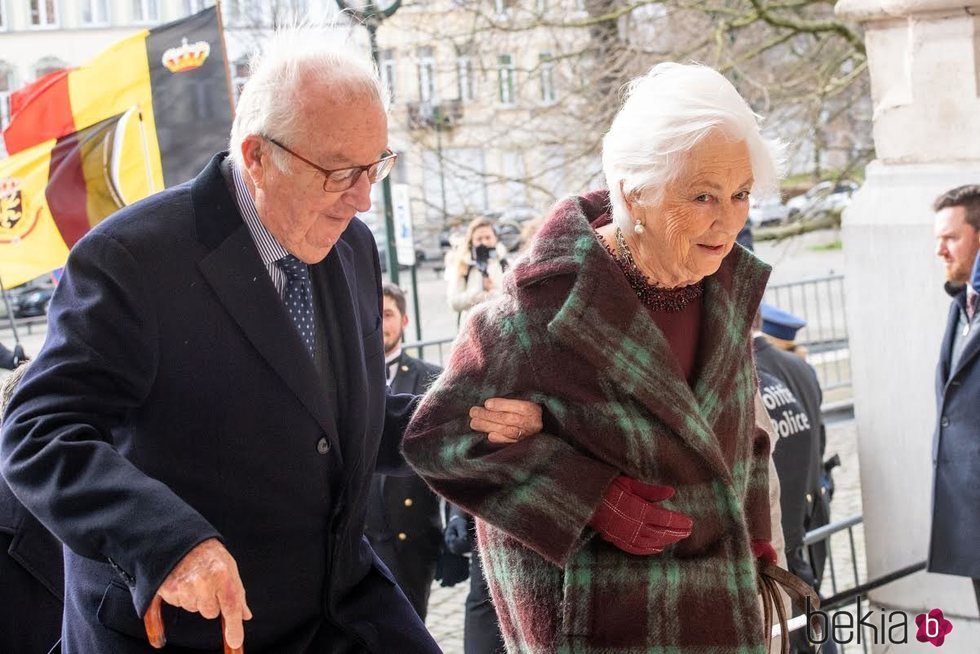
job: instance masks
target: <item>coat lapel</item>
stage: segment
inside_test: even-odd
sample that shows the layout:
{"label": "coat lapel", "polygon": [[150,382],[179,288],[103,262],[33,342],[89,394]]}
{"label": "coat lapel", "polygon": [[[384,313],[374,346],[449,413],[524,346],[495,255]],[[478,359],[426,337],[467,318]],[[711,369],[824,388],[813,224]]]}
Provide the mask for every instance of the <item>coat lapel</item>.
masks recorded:
{"label": "coat lapel", "polygon": [[958,322],[960,307],[960,302],[955,292],[949,308],[946,328],[940,350],[939,364],[937,370],[938,377],[937,382],[937,390],[942,391],[951,377],[950,370],[952,347]]}
{"label": "coat lapel", "polygon": [[[975,319],[972,323],[969,334],[966,336],[967,340],[955,367],[951,372],[948,377],[947,383],[955,379],[958,374],[971,364],[972,360],[980,354],[980,326]],[[954,320],[958,323],[958,315]],[[958,327],[954,324],[954,330]]]}
{"label": "coat lapel", "polygon": [[[392,391],[396,393],[415,393],[415,389],[419,386],[419,382],[418,378],[421,373],[420,366],[414,365],[414,362],[402,352],[398,364],[394,378],[391,385]],[[403,366],[408,370],[402,370]]]}
{"label": "coat lapel", "polygon": [[736,245],[716,274],[705,279],[705,286],[699,345],[701,363],[694,386],[701,413],[709,425],[716,426],[726,398],[731,396],[739,377],[737,372],[751,354],[751,324],[760,304],[769,274],[769,268],[747,251]]}
{"label": "coat lapel", "polygon": [[345,241],[339,240],[321,265],[326,266],[336,319],[341,331],[339,342],[343,344],[346,378],[337,380],[339,386],[346,384],[346,404],[343,416],[345,432],[349,438],[345,452],[345,474],[349,476],[359,470],[366,449],[370,447],[376,448],[376,444],[365,443],[367,402],[367,376],[361,324],[355,302],[356,281],[353,277],[355,268],[352,260],[353,251]]}
{"label": "coat lapel", "polygon": [[325,432],[336,452],[340,452],[338,435],[327,404],[327,391],[292,324],[261,260],[247,227],[238,213],[236,204],[218,169],[217,158],[195,181],[192,191],[198,220],[198,233],[203,244],[212,249],[199,263],[200,270],[224,307],[243,331],[253,346],[297,397]]}

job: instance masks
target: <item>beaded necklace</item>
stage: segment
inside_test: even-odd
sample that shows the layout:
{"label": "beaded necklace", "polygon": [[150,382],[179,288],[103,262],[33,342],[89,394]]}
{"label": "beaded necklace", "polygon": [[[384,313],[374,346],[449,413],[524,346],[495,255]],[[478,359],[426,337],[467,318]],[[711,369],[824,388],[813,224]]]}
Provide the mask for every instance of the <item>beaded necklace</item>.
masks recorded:
{"label": "beaded necklace", "polygon": [[626,243],[622,230],[616,229],[617,252],[613,252],[596,231],[596,236],[601,244],[613,258],[643,305],[655,311],[676,312],[683,310],[703,294],[703,279],[691,285],[675,288],[666,288],[650,283],[636,264]]}

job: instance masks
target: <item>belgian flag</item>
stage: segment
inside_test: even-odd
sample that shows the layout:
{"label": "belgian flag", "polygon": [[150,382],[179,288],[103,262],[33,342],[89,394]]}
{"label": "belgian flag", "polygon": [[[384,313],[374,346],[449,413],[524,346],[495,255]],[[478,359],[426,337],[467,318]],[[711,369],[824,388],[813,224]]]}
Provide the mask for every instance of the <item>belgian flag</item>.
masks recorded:
{"label": "belgian flag", "polygon": [[230,88],[217,8],[212,7],[189,17],[134,34],[114,44],[83,66],[50,74],[11,96],[11,121],[3,135],[10,158],[0,162],[0,280],[8,288],[63,265],[68,249],[93,225],[117,209],[162,189],[188,180],[201,170],[215,152],[225,149],[232,119]]}
{"label": "belgian flag", "polygon": [[112,117],[82,130],[32,147],[0,162],[0,276],[5,286],[15,286],[63,265],[71,246],[99,221],[123,206],[120,173],[131,174],[120,167],[119,148],[129,123],[140,119],[134,110],[122,115]]}
{"label": "belgian flag", "polygon": [[135,107],[143,115],[155,190],[187,180],[203,168],[212,153],[225,149],[232,118],[230,88],[217,8],[212,7],[187,18],[136,33],[111,46],[86,64],[74,69],[52,73],[11,95],[11,120],[4,137],[8,153],[13,154],[33,145],[72,133]]}

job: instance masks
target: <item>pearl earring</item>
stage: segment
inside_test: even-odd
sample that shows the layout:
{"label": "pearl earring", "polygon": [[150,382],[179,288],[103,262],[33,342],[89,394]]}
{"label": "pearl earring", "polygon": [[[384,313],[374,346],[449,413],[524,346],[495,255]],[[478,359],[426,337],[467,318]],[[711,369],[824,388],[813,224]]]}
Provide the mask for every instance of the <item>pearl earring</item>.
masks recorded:
{"label": "pearl earring", "polygon": [[645,232],[645,227],[639,219],[637,219],[634,225],[633,230],[637,235],[641,235]]}

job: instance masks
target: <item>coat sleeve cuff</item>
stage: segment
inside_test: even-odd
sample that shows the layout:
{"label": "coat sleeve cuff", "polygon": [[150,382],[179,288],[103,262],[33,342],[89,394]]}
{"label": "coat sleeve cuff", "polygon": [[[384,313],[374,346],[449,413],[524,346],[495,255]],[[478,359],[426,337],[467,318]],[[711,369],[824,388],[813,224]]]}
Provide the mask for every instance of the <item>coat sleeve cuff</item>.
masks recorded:
{"label": "coat sleeve cuff", "polygon": [[137,562],[135,576],[129,574],[123,570],[110,558],[109,562],[127,584],[132,594],[135,608],[138,615],[142,617],[160,587],[177,564],[195,547],[205,541],[213,538],[224,542],[220,534],[201,517],[196,529],[183,529],[166,543],[157,543],[152,554],[148,555],[146,560]]}

